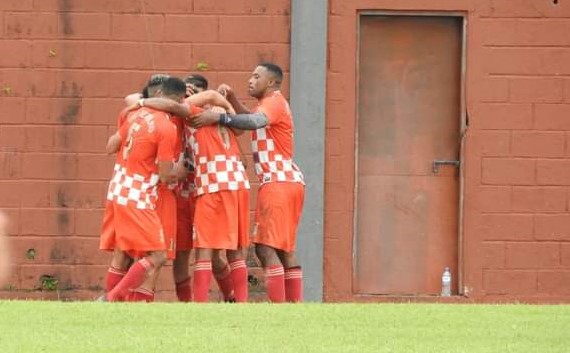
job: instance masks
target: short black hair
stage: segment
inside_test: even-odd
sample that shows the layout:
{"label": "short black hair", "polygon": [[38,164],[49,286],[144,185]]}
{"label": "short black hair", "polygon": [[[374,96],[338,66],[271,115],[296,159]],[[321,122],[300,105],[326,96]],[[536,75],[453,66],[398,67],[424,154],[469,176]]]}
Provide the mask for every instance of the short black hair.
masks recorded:
{"label": "short black hair", "polygon": [[269,62],[265,62],[258,65],[265,68],[275,76],[276,80],[276,81],[279,85],[282,82],[283,78],[283,72],[281,68],[277,65]]}
{"label": "short black hair", "polygon": [[174,95],[179,95],[184,96],[186,92],[186,84],[180,79],[176,77],[171,76],[166,79],[162,84],[161,89],[162,93],[167,96]]}
{"label": "short black hair", "polygon": [[184,80],[185,82],[186,83],[191,84],[196,87],[199,88],[206,90],[208,89],[208,80],[203,76],[199,74],[191,74]]}
{"label": "short black hair", "polygon": [[142,93],[143,98],[148,98],[156,93],[156,91],[159,87],[166,79],[170,77],[170,75],[166,74],[153,74],[150,78],[145,87],[143,88]]}

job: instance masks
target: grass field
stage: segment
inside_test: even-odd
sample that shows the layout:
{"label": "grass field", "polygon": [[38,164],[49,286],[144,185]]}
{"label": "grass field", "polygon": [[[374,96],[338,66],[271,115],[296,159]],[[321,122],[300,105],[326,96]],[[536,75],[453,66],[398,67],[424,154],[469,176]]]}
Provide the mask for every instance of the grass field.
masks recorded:
{"label": "grass field", "polygon": [[55,352],[59,353],[108,352],[378,352],[464,352],[468,353],[487,352],[570,352],[570,306],[482,305],[392,304],[318,304],[284,305],[256,304],[247,305],[223,304],[131,304],[0,301],[0,352]]}

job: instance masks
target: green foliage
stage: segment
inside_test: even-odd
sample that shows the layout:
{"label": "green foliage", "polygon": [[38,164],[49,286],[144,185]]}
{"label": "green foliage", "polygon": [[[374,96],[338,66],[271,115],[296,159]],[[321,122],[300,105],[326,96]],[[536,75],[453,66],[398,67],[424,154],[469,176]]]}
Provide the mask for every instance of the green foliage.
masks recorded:
{"label": "green foliage", "polygon": [[51,291],[56,291],[58,288],[59,281],[58,280],[55,276],[49,275],[42,275],[40,278],[41,288],[42,290]]}
{"label": "green foliage", "polygon": [[531,352],[566,353],[570,344],[570,306],[479,305],[405,304],[298,304],[294,305],[248,304],[185,304],[175,303],[137,304],[0,301],[0,345],[2,353],[23,352],[169,352],[327,352],[492,353]]}
{"label": "green foliage", "polygon": [[198,64],[197,62],[196,69],[199,71],[207,71],[209,66],[208,65],[206,62],[199,62]]}

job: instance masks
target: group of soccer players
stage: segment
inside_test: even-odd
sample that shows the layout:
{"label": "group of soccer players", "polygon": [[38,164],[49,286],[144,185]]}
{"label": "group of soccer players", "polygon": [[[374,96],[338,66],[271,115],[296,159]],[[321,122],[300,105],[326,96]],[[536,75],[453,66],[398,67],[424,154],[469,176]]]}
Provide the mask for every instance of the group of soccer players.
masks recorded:
{"label": "group of soccer players", "polygon": [[[293,160],[293,121],[289,106],[279,89],[284,77],[281,68],[271,62],[256,66],[248,82],[248,94],[258,100],[257,106],[251,111],[239,102],[232,88],[224,83],[216,90],[208,90],[208,81],[201,75],[191,75],[184,80],[168,75],[153,75],[141,94],[133,94],[126,98],[127,107],[119,114],[116,133],[107,141],[107,153],[116,153],[116,162],[108,191],[100,249],[114,252],[106,279],[106,294],[100,299],[106,301],[153,301],[157,278],[164,264],[171,258],[177,296],[180,301],[208,302],[212,275],[216,280],[226,302],[248,302],[248,275],[246,259],[250,242],[249,183],[236,136],[250,129],[255,172],[260,184],[255,211],[255,222],[252,237],[256,254],[264,268],[268,300],[274,303],[302,301],[302,272],[294,253],[297,228],[303,207],[305,185],[301,171]],[[190,275],[190,251],[194,249],[193,275]]]}

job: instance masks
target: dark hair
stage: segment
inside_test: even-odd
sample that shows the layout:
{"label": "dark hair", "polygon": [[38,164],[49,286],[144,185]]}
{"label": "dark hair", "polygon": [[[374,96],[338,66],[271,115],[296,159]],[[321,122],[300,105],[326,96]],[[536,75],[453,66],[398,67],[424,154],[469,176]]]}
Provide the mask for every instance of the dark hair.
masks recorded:
{"label": "dark hair", "polygon": [[162,84],[161,89],[162,93],[167,96],[174,95],[179,95],[184,96],[186,92],[186,84],[180,78],[170,76]]}
{"label": "dark hair", "polygon": [[269,62],[265,62],[258,65],[267,69],[267,70],[273,74],[276,80],[277,84],[281,83],[283,79],[283,72],[281,68],[277,65]]}
{"label": "dark hair", "polygon": [[191,84],[196,87],[198,88],[202,88],[203,90],[207,90],[208,88],[208,81],[204,76],[197,74],[191,74],[184,80],[185,82],[186,83]]}
{"label": "dark hair", "polygon": [[150,78],[145,87],[143,88],[142,93],[143,98],[148,98],[156,93],[156,91],[159,87],[166,79],[170,77],[168,74],[153,74]]}

